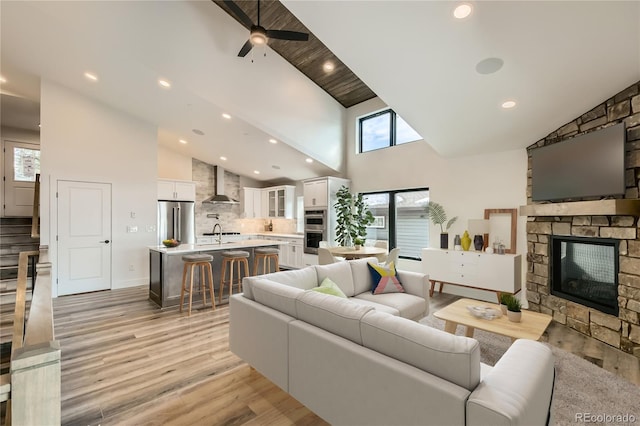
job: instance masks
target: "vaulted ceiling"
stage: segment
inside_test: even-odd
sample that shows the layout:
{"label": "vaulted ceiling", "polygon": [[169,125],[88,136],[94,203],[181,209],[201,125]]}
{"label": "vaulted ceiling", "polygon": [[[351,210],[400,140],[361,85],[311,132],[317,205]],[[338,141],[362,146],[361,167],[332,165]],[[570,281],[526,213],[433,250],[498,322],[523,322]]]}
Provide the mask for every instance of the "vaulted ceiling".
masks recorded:
{"label": "vaulted ceiling", "polygon": [[[310,31],[310,42],[283,42],[271,39],[266,50],[239,59],[237,53],[248,37],[248,29],[227,13],[220,1],[71,2],[61,1],[0,2],[0,71],[7,81],[0,86],[2,93],[36,102],[40,78],[65,86],[159,126],[159,144],[216,165],[222,155],[230,157],[224,168],[247,176],[261,167],[260,180],[295,179],[344,172],[345,107],[377,95],[413,126],[442,156],[458,156],[523,148],[640,79],[640,2],[610,1],[578,1],[566,2],[476,1],[471,16],[458,21],[452,17],[454,1],[307,1],[262,2],[261,24],[268,28]],[[481,62],[493,58],[499,59],[503,65],[492,73],[483,72]],[[254,20],[256,1],[241,1],[237,3]],[[337,68],[327,75],[321,68],[328,55],[333,56]],[[161,77],[170,79],[173,87],[160,93],[156,81]],[[81,76],[86,71],[98,72],[101,80],[95,85]],[[508,98],[517,101],[516,108],[502,109],[499,105]],[[218,118],[226,111],[234,118],[225,122]],[[189,140],[187,146],[176,143],[181,137]],[[193,134],[193,129],[203,130],[204,136]],[[303,160],[308,157],[316,160],[311,165]],[[268,144],[271,137],[281,143]]]}

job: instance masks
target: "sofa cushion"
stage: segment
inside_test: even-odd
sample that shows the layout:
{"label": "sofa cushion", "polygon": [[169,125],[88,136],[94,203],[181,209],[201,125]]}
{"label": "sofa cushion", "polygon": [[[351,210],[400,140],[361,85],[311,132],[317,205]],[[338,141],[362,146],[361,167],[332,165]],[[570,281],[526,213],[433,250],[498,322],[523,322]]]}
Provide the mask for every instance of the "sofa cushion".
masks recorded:
{"label": "sofa cushion", "polygon": [[367,263],[370,262],[377,263],[378,259],[374,257],[365,258],[349,261],[351,268],[354,286],[354,291],[355,295],[365,292],[371,292],[372,282],[371,275]]}
{"label": "sofa cushion", "polygon": [[379,304],[386,305],[395,309],[398,311],[400,316],[405,318],[418,320],[422,318],[427,307],[427,301],[421,297],[406,293],[393,293],[374,295],[370,291],[356,295],[355,298],[365,300]]}
{"label": "sofa cushion", "polygon": [[268,280],[264,274],[261,279],[252,280],[252,287],[254,299],[257,302],[293,317],[297,319],[296,310],[296,298],[299,294],[304,293],[304,290],[294,287]]}
{"label": "sofa cushion", "polygon": [[360,329],[360,319],[368,312],[374,309],[369,306],[364,306],[353,303],[346,299],[339,298],[331,295],[323,294],[312,291],[302,292],[296,299],[296,308],[298,319],[350,340],[361,345],[362,341]]}
{"label": "sofa cushion", "polygon": [[370,311],[361,320],[362,341],[364,346],[406,363],[461,386],[472,391],[478,384],[480,380],[480,349],[478,341],[469,337],[458,336],[414,322],[404,318],[393,316],[383,312]]}
{"label": "sofa cushion", "polygon": [[376,263],[367,263],[371,277],[372,285],[371,292],[376,295],[380,294],[395,293],[404,293],[405,291],[397,276],[394,263],[392,260],[387,267],[387,265],[380,265]]}
{"label": "sofa cushion", "polygon": [[320,293],[327,294],[343,298],[347,297],[337,285],[331,279],[327,277],[322,282],[320,286],[313,288],[307,291],[315,291]]}
{"label": "sofa cushion", "polygon": [[400,312],[396,308],[372,301],[357,297],[348,298],[352,303],[356,303],[360,305],[373,307],[375,310],[388,313],[395,316],[399,316]]}
{"label": "sofa cushion", "polygon": [[351,271],[350,262],[337,262],[327,265],[318,265],[314,266],[317,276],[317,282],[320,283],[327,277],[337,284],[346,296],[350,297],[354,296],[354,285]]}

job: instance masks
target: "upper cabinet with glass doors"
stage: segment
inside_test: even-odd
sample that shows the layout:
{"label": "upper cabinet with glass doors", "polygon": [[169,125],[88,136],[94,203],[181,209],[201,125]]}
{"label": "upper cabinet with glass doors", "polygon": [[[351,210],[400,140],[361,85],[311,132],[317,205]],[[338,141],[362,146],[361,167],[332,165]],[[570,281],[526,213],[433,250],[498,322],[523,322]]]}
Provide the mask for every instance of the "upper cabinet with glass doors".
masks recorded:
{"label": "upper cabinet with glass doors", "polygon": [[282,218],[293,219],[295,188],[294,186],[285,185],[276,187],[265,188],[263,191],[263,204],[266,208],[265,212],[265,216],[269,218]]}

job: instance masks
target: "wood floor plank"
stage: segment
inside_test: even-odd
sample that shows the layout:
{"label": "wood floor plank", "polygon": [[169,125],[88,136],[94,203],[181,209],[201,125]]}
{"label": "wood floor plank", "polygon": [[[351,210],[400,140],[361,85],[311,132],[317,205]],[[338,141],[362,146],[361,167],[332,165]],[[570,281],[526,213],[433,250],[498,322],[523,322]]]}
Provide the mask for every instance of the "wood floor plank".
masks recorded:
{"label": "wood floor plank", "polygon": [[[228,347],[229,305],[219,306],[215,311],[197,305],[190,316],[179,313],[177,307],[162,310],[148,300],[148,289],[144,287],[131,288],[60,297],[54,300],[54,317],[56,337],[60,342],[62,353],[62,421],[64,425],[150,425],[327,425],[324,421],[230,352]],[[640,385],[638,359],[559,325],[551,324],[545,337],[550,343],[576,354]],[[431,312],[456,300],[456,295],[438,294],[431,299]]]}

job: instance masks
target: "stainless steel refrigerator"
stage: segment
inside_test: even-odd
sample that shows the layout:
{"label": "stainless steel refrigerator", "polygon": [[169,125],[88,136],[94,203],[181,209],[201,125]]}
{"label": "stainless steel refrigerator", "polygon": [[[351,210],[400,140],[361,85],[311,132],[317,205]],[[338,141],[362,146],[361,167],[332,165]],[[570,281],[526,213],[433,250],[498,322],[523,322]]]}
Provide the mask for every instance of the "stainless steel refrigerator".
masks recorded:
{"label": "stainless steel refrigerator", "polygon": [[169,201],[158,201],[158,221],[157,225],[158,235],[158,245],[161,245],[163,240],[168,239],[175,239],[184,244],[195,244],[195,202],[179,201],[180,202]]}

